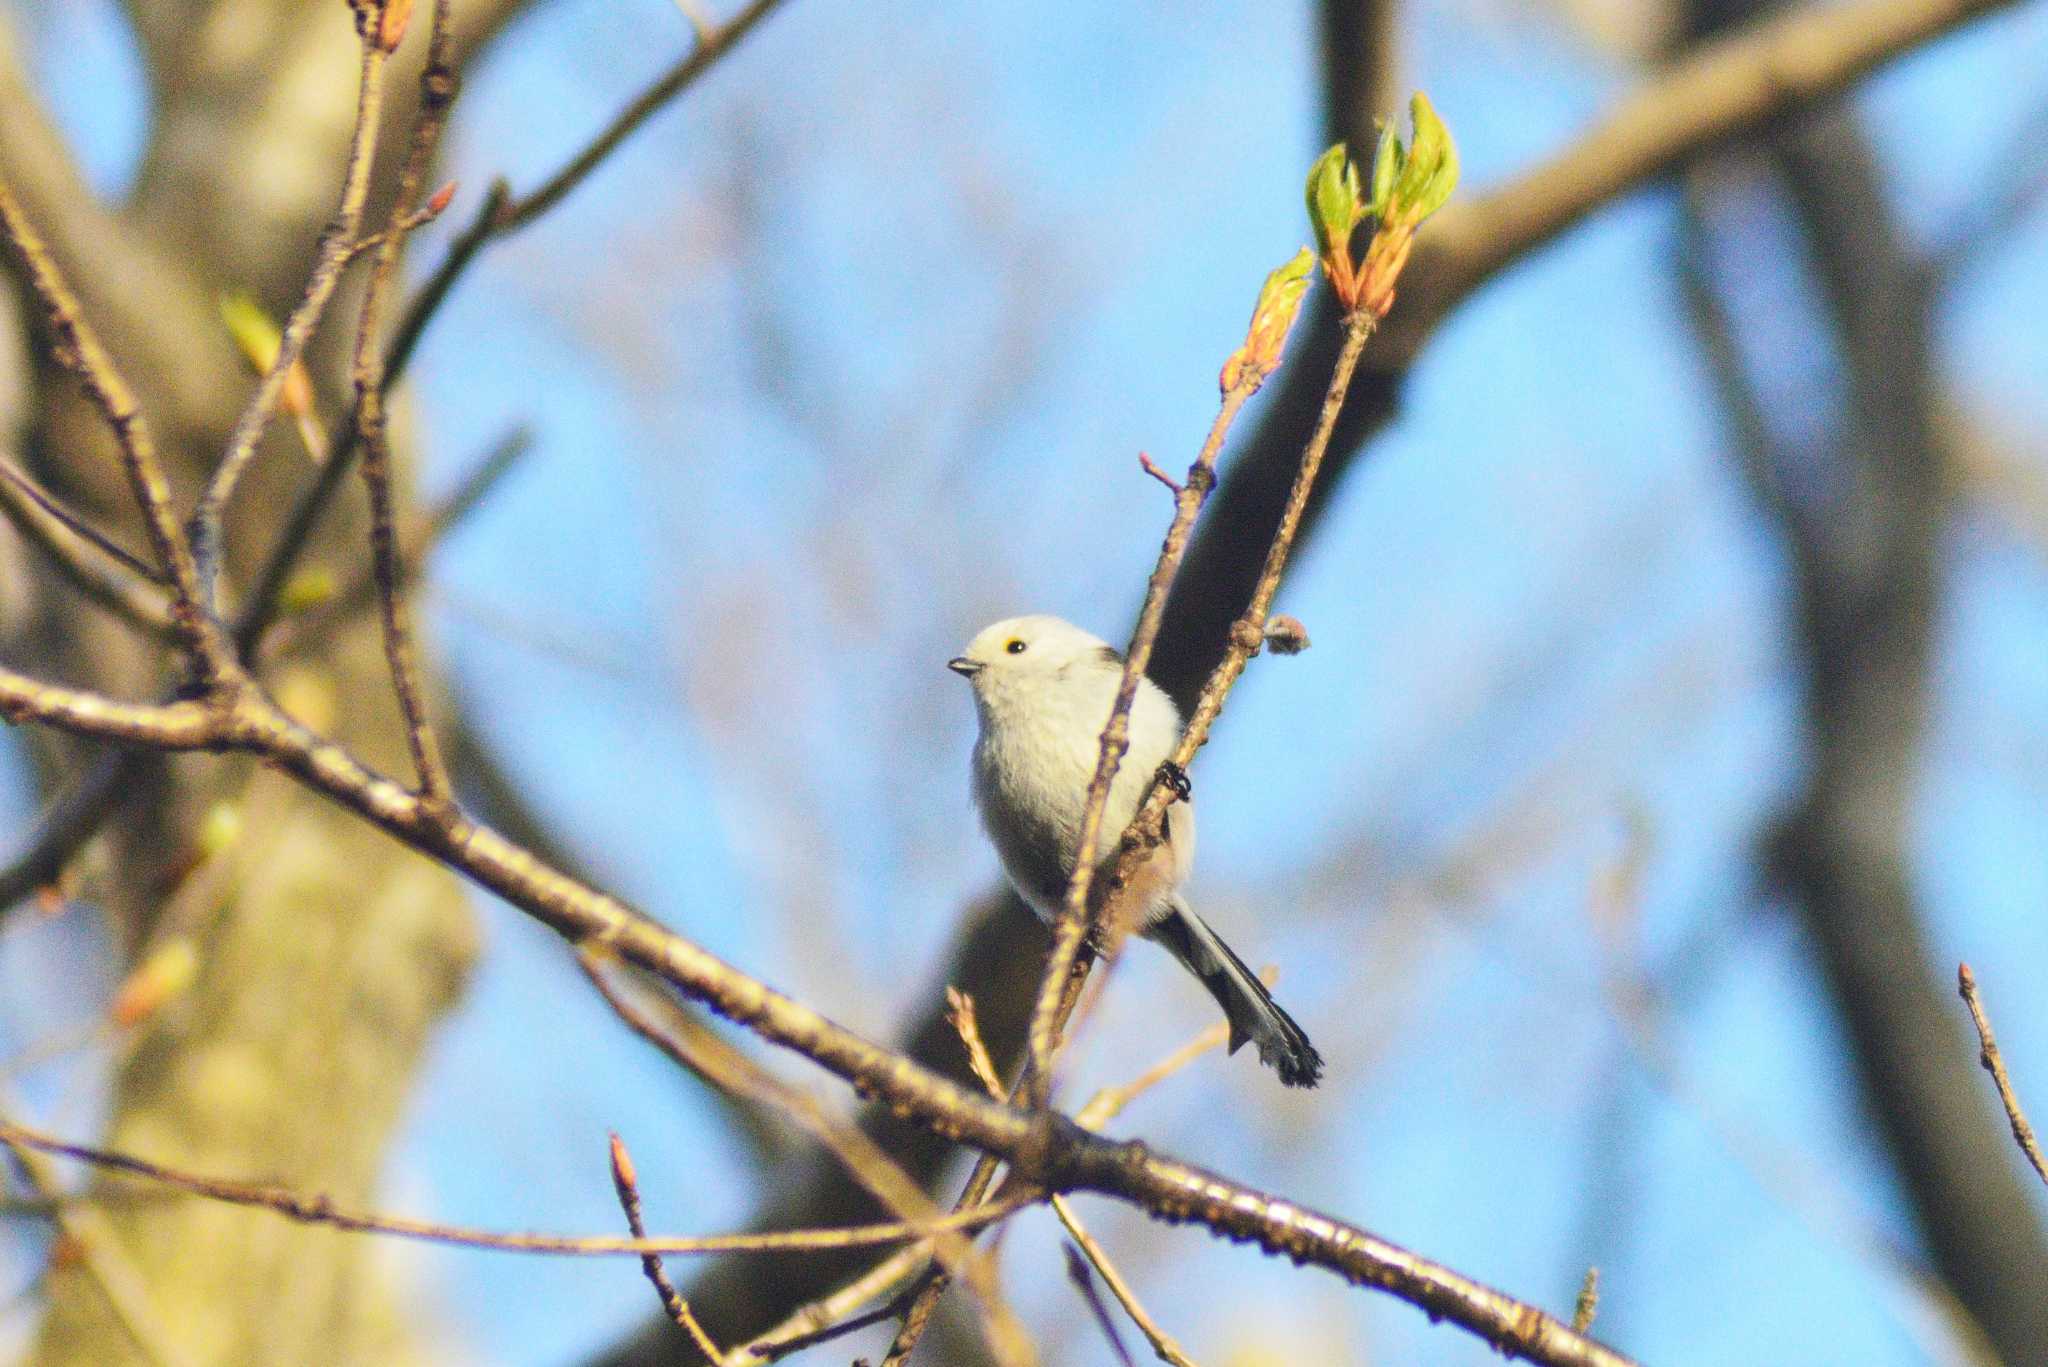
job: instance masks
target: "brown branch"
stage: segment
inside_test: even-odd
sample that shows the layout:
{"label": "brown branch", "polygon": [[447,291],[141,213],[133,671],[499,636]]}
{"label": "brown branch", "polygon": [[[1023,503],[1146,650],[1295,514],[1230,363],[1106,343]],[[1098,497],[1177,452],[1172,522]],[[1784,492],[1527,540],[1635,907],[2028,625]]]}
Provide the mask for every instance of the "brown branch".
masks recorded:
{"label": "brown branch", "polygon": [[1129,716],[1159,633],[1169,591],[1183,561],[1194,523],[1215,482],[1214,465],[1237,414],[1268,377],[1266,371],[1248,367],[1223,393],[1221,406],[1196,457],[1175,493],[1175,510],[1147,588],[1109,716],[1100,734],[1097,762],[1084,802],[1075,860],[1027,1032],[1028,1059],[1025,1074],[1028,1098],[1042,1105],[1050,1088],[1055,1049],[1064,1021],[1061,1004],[1083,942],[1090,930],[1089,898],[1109,793],[1128,743]]}
{"label": "brown branch", "polygon": [[[285,386],[335,290],[360,229],[381,122],[387,52],[374,28],[358,14],[362,53],[357,108],[337,211],[323,232],[303,296],[283,326],[274,358],[236,421],[221,460],[203,490],[189,524],[189,533],[203,582],[206,607],[213,607],[212,590],[219,574],[223,513],[283,395]],[[330,466],[340,457],[339,451],[330,453]]]}
{"label": "brown branch", "polygon": [[432,807],[445,810],[452,806],[452,790],[439,743],[428,719],[403,572],[400,567],[392,485],[391,454],[385,416],[383,356],[377,345],[379,312],[396,278],[396,265],[414,209],[458,88],[450,56],[451,0],[434,0],[428,57],[422,71],[420,108],[387,223],[377,247],[357,329],[352,365],[356,426],[363,452],[360,470],[369,497],[372,567],[386,657],[422,795]]}
{"label": "brown branch", "polygon": [[168,634],[170,621],[159,573],[66,506],[10,460],[0,456],[0,512],[78,592],[137,629],[156,636]]}
{"label": "brown branch", "polygon": [[744,1367],[750,1363],[775,1360],[819,1343],[826,1342],[903,1314],[913,1293],[908,1289],[882,1306],[856,1314],[859,1308],[882,1296],[916,1273],[925,1261],[919,1248],[903,1248],[852,1282],[819,1301],[805,1305],[781,1323],[728,1353],[720,1367]]}
{"label": "brown branch", "polygon": [[66,506],[11,460],[0,455],[0,483],[6,486],[76,538],[95,549],[121,569],[151,585],[162,586],[162,575],[139,557]]}
{"label": "brown branch", "polygon": [[646,122],[691,85],[760,23],[775,7],[779,0],[751,0],[735,16],[721,25],[700,33],[691,52],[626,106],[591,142],[533,191],[507,205],[493,229],[496,235],[516,230],[544,214],[576,189],[601,162]]}
{"label": "brown branch", "polygon": [[[772,1108],[789,1116],[818,1142],[886,1209],[907,1223],[929,1223],[940,1215],[928,1194],[856,1126],[839,1118],[807,1091],[785,1083],[697,1021],[672,1008],[658,1021],[610,977],[602,950],[587,944],[578,954],[579,966],[613,1012],[636,1034],[709,1084],[760,1109]],[[934,1253],[950,1273],[965,1272],[987,1318],[991,1348],[1004,1363],[1031,1360],[1030,1338],[1001,1295],[992,1264],[958,1235],[939,1241]],[[675,1007],[657,997],[651,1005]]]}
{"label": "brown branch", "polygon": [[127,1153],[69,1142],[18,1123],[0,1120],[0,1142],[88,1164],[93,1167],[169,1187],[224,1204],[266,1210],[294,1222],[488,1251],[575,1257],[764,1253],[823,1250],[921,1240],[990,1224],[1031,1203],[1025,1198],[920,1223],[898,1221],[834,1229],[700,1236],[625,1237],[605,1235],[570,1236],[492,1231],[338,1208],[324,1195],[308,1195],[272,1184],[222,1179],[191,1173]]}
{"label": "brown branch", "polygon": [[[666,1314],[686,1332],[709,1361],[718,1362],[722,1356],[666,1273],[660,1255],[650,1252],[642,1256],[643,1273],[654,1288]],[[636,1172],[628,1150],[617,1133],[609,1134],[611,1172],[616,1193],[633,1237],[645,1240],[646,1236]]]}
{"label": "brown branch", "polygon": [[[686,58],[628,105],[596,138],[527,196],[516,199],[502,178],[492,182],[475,217],[451,244],[437,268],[411,297],[386,352],[383,384],[387,391],[405,372],[418,343],[447,296],[488,243],[529,225],[573,190],[598,164],[663,106],[683,92],[740,42],[772,9],[777,0],[753,0],[742,12],[700,41]],[[359,446],[359,433],[353,412],[334,442],[320,477],[299,496],[259,572],[235,635],[243,651],[250,651],[274,619],[280,593],[341,484]]]}
{"label": "brown branch", "polygon": [[1064,1197],[1054,1196],[1051,1203],[1058,1218],[1129,1317],[1148,1341],[1159,1359],[1176,1367],[1197,1367],[1180,1346],[1148,1313],[1103,1247],[1086,1228]]}
{"label": "brown branch", "polygon": [[56,358],[79,379],[116,441],[131,491],[142,513],[155,557],[172,596],[173,626],[201,678],[233,668],[227,647],[202,604],[199,572],[172,508],[170,490],[149,424],[141,413],[131,388],[83,315],[77,299],[5,180],[0,178],[0,227],[21,261],[52,330]]}
{"label": "brown branch", "polygon": [[2011,1082],[1987,1015],[1979,999],[1974,974],[1966,962],[1958,967],[1959,992],[1969,1011],[1981,1045],[1980,1062],[1992,1078],[2016,1141],[2031,1167],[2044,1183],[2048,1185],[2048,1157],[2045,1157]]}
{"label": "brown branch", "polygon": [[1124,1367],[1134,1367],[1134,1361],[1116,1329],[1115,1324],[1094,1285],[1088,1263],[1080,1250],[1070,1243],[1063,1250],[1069,1280],[1080,1293],[1118,1361]]}
{"label": "brown branch", "polygon": [[[1092,1190],[1136,1204],[1162,1220],[1192,1223],[1391,1293],[1476,1332],[1505,1353],[1556,1364],[1620,1364],[1627,1360],[1578,1334],[1545,1313],[1353,1227],[1133,1143],[1112,1143],[1053,1112],[1002,1105],[848,1031],[601,892],[569,879],[486,826],[428,811],[417,795],[366,768],[339,744],[317,737],[282,712],[253,684],[220,684],[206,703],[126,704],[32,680],[0,667],[0,717],[40,721],[75,732],[175,749],[230,749],[253,754],[577,942],[594,941],[769,1040],[806,1056],[865,1092],[885,1099],[934,1132],[998,1156],[1029,1189],[1017,1198],[1019,1204],[1052,1192]],[[961,1224],[921,1228],[919,1236],[988,1223],[988,1206],[945,1217]]]}

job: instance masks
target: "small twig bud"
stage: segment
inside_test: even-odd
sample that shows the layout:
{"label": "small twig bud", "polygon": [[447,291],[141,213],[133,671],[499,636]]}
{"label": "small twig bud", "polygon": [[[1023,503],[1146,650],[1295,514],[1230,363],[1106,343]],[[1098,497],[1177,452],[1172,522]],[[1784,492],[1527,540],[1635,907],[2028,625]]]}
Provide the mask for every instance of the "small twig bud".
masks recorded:
{"label": "small twig bud", "polygon": [[1308,649],[1311,643],[1305,627],[1298,619],[1290,615],[1283,614],[1270,617],[1265,630],[1265,643],[1277,654],[1287,656],[1297,655]]}
{"label": "small twig bud", "polygon": [[1153,462],[1146,452],[1141,451],[1138,456],[1141,469],[1164,485],[1178,497],[1184,487]]}
{"label": "small twig bud", "polygon": [[387,53],[396,51],[401,44],[407,28],[413,7],[413,0],[386,0],[381,13],[377,37],[378,46]]}

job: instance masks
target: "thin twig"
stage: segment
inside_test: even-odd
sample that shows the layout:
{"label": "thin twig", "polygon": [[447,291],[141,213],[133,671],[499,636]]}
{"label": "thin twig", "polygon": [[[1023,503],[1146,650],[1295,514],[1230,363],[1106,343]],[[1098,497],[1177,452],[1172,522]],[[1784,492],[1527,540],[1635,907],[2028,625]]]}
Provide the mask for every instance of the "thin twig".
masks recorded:
{"label": "thin twig", "polygon": [[0,479],[75,537],[99,551],[122,569],[153,586],[163,586],[162,574],[70,509],[11,460],[0,455]]}
{"label": "thin twig", "polygon": [[55,357],[76,375],[116,440],[131,492],[141,512],[162,577],[172,595],[172,624],[199,678],[232,673],[232,659],[210,615],[204,609],[196,563],[172,507],[171,494],[150,427],[139,408],[132,389],[97,338],[51,254],[26,217],[4,178],[0,178],[0,226],[22,261],[32,289],[41,302],[53,334]]}
{"label": "thin twig", "polygon": [[[103,536],[62,504],[11,463],[0,457],[0,516],[4,516],[80,593],[135,628],[156,637],[169,632],[170,618],[159,574],[109,538],[105,547],[93,538]],[[111,557],[113,567],[103,562]]]}
{"label": "thin twig", "polygon": [[1572,1325],[1574,1331],[1582,1334],[1590,1331],[1598,1310],[1600,1290],[1600,1274],[1598,1266],[1589,1266],[1575,1301]]}
{"label": "thin twig", "polygon": [[1961,963],[1958,970],[1959,991],[1972,1017],[1981,1045],[1980,1062],[1992,1078],[2015,1139],[2030,1165],[2044,1183],[2048,1185],[2048,1163],[2014,1089],[1995,1039],[1990,1021],[1979,999],[1974,974],[1967,963]]}
{"label": "thin twig", "polygon": [[[1204,1055],[1223,1047],[1228,1040],[1229,1026],[1228,1021],[1219,1021],[1204,1029],[1180,1047],[1127,1083],[1101,1089],[1076,1115],[1076,1123],[1089,1130],[1100,1129],[1142,1094],[1185,1068]],[[1270,987],[1272,977],[1268,973],[1267,980]]]}
{"label": "thin twig", "polygon": [[383,354],[377,346],[381,306],[396,280],[396,268],[408,224],[457,91],[450,41],[451,0],[435,0],[427,60],[421,74],[421,101],[393,204],[374,258],[358,325],[352,363],[356,425],[363,453],[360,469],[370,504],[370,541],[385,652],[421,791],[430,806],[443,810],[452,808],[452,789],[438,739],[428,719],[412,626],[410,600],[402,584],[392,485],[392,461],[384,409]]}
{"label": "thin twig", "polygon": [[[918,1343],[949,1282],[942,1268],[930,1267],[904,1312],[902,1323],[883,1360],[883,1367],[902,1367]],[[978,1158],[954,1206],[955,1211],[968,1209],[986,1198],[1002,1160],[999,1155],[985,1150]],[[1084,945],[1082,952],[1074,958],[1057,1016],[1057,1028],[1062,1028],[1080,999],[1093,958]],[[1028,1054],[1010,1091],[1012,1102],[1023,1102],[1031,1074]]]}
{"label": "thin twig", "polygon": [[1001,1219],[1032,1202],[1024,1197],[920,1223],[896,1221],[827,1229],[697,1236],[625,1237],[605,1235],[574,1236],[500,1232],[342,1209],[324,1195],[306,1195],[272,1184],[219,1179],[191,1173],[122,1152],[69,1142],[18,1123],[0,1120],[0,1141],[177,1189],[224,1204],[263,1209],[299,1223],[491,1251],[557,1256],[692,1255],[719,1253],[781,1253],[841,1249],[926,1240],[947,1233],[976,1229]]}
{"label": "thin twig", "polygon": [[[521,426],[500,439],[455,488],[425,511],[415,532],[402,538],[398,563],[400,591],[414,593],[435,550],[485,502],[502,480],[531,450],[531,431]],[[265,659],[280,655],[303,654],[325,642],[335,627],[378,603],[379,588],[374,567],[366,567],[344,588],[293,617],[275,642],[266,641]],[[451,769],[461,768],[453,752],[460,749],[460,741],[453,733],[460,723],[451,719],[448,745]]]}
{"label": "thin twig", "polygon": [[799,1308],[775,1327],[730,1350],[720,1367],[745,1367],[752,1363],[770,1361],[903,1314],[915,1289],[905,1289],[881,1306],[858,1314],[853,1313],[896,1288],[918,1272],[927,1260],[919,1247],[902,1248],[858,1278],[825,1297]]}
{"label": "thin twig", "polygon": [[1176,1367],[1199,1367],[1186,1354],[1175,1339],[1154,1320],[1139,1301],[1134,1291],[1101,1245],[1086,1228],[1065,1198],[1056,1196],[1051,1199],[1055,1214],[1134,1324],[1147,1339],[1159,1359]]}
{"label": "thin twig", "polygon": [[1109,716],[1101,732],[1096,767],[1085,798],[1073,868],[1028,1028],[1028,1098],[1042,1105],[1050,1087],[1054,1055],[1064,1021],[1059,1019],[1062,994],[1090,925],[1089,899],[1109,793],[1128,743],[1128,718],[1164,616],[1166,598],[1182,562],[1193,525],[1214,483],[1214,465],[1234,420],[1266,378],[1265,372],[1248,368],[1224,394],[1217,416],[1175,496],[1175,510],[1148,585]]}
{"label": "thin twig", "polygon": [[1138,458],[1141,469],[1177,496],[1183,492],[1184,484],[1174,479],[1155,463],[1146,452],[1140,451]]}
{"label": "thin twig", "polygon": [[[527,196],[515,199],[502,177],[492,182],[475,217],[453,241],[438,266],[412,296],[396,328],[385,358],[384,383],[386,391],[402,377],[422,336],[446,298],[485,246],[532,223],[574,189],[595,167],[660,108],[692,85],[764,18],[778,0],[757,0],[698,44],[688,56],[634,100],[589,144]],[[250,650],[275,618],[279,596],[359,450],[359,429],[352,412],[335,438],[319,477],[300,495],[263,564],[234,634],[244,652]]]}
{"label": "thin twig", "polygon": [[[336,288],[358,232],[365,207],[381,122],[387,52],[372,27],[360,23],[362,52],[357,107],[337,210],[322,234],[304,294],[280,331],[276,354],[236,422],[221,460],[202,492],[188,527],[192,546],[199,567],[205,602],[210,611],[220,567],[222,527],[226,507],[281,399],[288,376],[299,361]],[[340,453],[330,452],[330,466]]]}
{"label": "thin twig", "polygon": [[1134,1362],[1116,1329],[1114,1322],[1093,1284],[1088,1265],[1080,1251],[1069,1243],[1063,1250],[1070,1282],[1078,1289],[1118,1360],[1125,1367],[1134,1367]]}
{"label": "thin twig", "polygon": [[772,1361],[805,1349],[849,1335],[893,1317],[901,1312],[907,1293],[886,1304],[850,1317],[815,1331],[771,1343],[757,1343],[748,1346],[744,1362]]}
{"label": "thin twig", "polygon": [[779,0],[752,0],[728,21],[700,35],[689,54],[635,98],[593,140],[532,192],[511,203],[499,218],[493,231],[500,234],[514,231],[549,211],[572,191],[624,141],[714,65],[774,9]]}
{"label": "thin twig", "polygon": [[971,1071],[992,1096],[1000,1099],[1005,1094],[1000,1077],[980,1031],[972,996],[949,985],[946,989],[947,1015],[968,1054]]}
{"label": "thin twig", "polygon": [[[651,1252],[642,1256],[643,1273],[652,1285],[668,1317],[682,1328],[709,1362],[716,1363],[723,1356],[666,1274],[660,1255]],[[636,1171],[626,1146],[615,1131],[609,1134],[611,1172],[616,1193],[633,1237],[641,1239],[647,1238]]]}
{"label": "thin twig", "polygon": [[[891,1213],[910,1224],[928,1223],[940,1217],[932,1198],[858,1126],[838,1116],[807,1091],[784,1082],[658,995],[649,1004],[670,1007],[659,1022],[612,979],[603,950],[588,944],[578,952],[578,965],[616,1015],[633,1031],[712,1086],[759,1106],[787,1114],[839,1161],[864,1189]],[[1025,1363],[1035,1358],[1027,1332],[1003,1298],[991,1263],[966,1238],[956,1235],[938,1241],[933,1253],[948,1273],[965,1273],[984,1318],[991,1349],[1002,1363]]]}
{"label": "thin twig", "polygon": [[[49,1208],[49,1216],[80,1261],[140,1358],[153,1367],[184,1367],[192,1361],[176,1345],[150,1301],[147,1284],[126,1253],[102,1212],[88,1203],[67,1199],[50,1160],[27,1145],[7,1140],[3,1144],[21,1181]],[[0,1114],[0,1134],[10,1126],[8,1119]]]}
{"label": "thin twig", "polygon": [[71,860],[118,806],[122,795],[134,791],[131,780],[148,757],[144,753],[106,749],[94,757],[85,772],[74,779],[68,789],[45,807],[20,854],[0,871],[0,917],[38,890],[58,884]]}

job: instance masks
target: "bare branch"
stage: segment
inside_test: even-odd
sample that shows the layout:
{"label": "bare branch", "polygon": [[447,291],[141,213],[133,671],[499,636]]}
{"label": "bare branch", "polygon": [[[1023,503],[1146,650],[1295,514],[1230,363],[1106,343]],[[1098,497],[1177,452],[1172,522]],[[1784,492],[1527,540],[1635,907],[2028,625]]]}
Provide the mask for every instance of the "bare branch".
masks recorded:
{"label": "bare branch", "polygon": [[1069,1279],[1081,1294],[1118,1361],[1125,1367],[1134,1367],[1134,1362],[1116,1329],[1114,1322],[1094,1286],[1088,1264],[1080,1250],[1070,1244],[1063,1248]]}
{"label": "bare branch", "polygon": [[[718,1362],[723,1355],[705,1332],[688,1305],[667,1276],[659,1254],[650,1252],[642,1256],[643,1273],[654,1288],[666,1314],[684,1330],[709,1361]],[[609,1135],[611,1169],[616,1193],[632,1234],[637,1240],[646,1238],[636,1172],[628,1150],[617,1133]]]}
{"label": "bare branch", "polygon": [[[187,1367],[191,1360],[177,1348],[151,1304],[148,1289],[100,1211],[84,1204],[67,1201],[50,1159],[29,1145],[9,1138],[0,1138],[22,1180],[50,1209],[53,1222],[70,1243],[108,1303],[126,1338],[149,1367]],[[11,1128],[11,1120],[0,1114],[0,1137]]]}
{"label": "bare branch", "polygon": [[[395,329],[385,358],[383,384],[386,391],[402,377],[421,337],[451,290],[487,244],[536,220],[577,186],[611,152],[666,103],[682,93],[734,47],[772,9],[777,0],[752,0],[745,10],[694,47],[690,55],[625,108],[603,132],[531,194],[516,200],[504,180],[493,181],[475,218],[454,240],[435,272],[417,289]],[[245,651],[251,649],[275,617],[278,596],[340,486],[358,447],[359,432],[353,413],[332,445],[329,462],[296,502],[256,578],[234,636]]]}
{"label": "bare branch", "polygon": [[[213,607],[212,591],[219,572],[223,515],[233,493],[281,399],[288,376],[298,362],[337,285],[361,226],[381,120],[387,52],[375,31],[358,16],[362,31],[361,72],[355,123],[348,150],[338,208],[321,238],[303,297],[282,328],[276,354],[237,421],[220,462],[201,495],[190,522],[190,535],[204,584],[206,606]],[[330,466],[341,458],[339,451],[330,453]]]}
{"label": "bare branch", "polygon": [[606,1235],[572,1236],[498,1232],[340,1209],[324,1196],[303,1194],[271,1184],[221,1179],[190,1173],[126,1153],[68,1142],[19,1123],[0,1121],[0,1141],[169,1187],[225,1204],[262,1209],[296,1222],[482,1250],[555,1256],[686,1255],[824,1250],[919,1240],[994,1223],[1030,1202],[1024,1197],[923,1223],[891,1222],[836,1229],[702,1236],[623,1237]]}
{"label": "bare branch", "polygon": [[372,567],[386,656],[422,795],[431,807],[446,810],[452,806],[452,789],[437,738],[428,720],[403,573],[400,567],[392,485],[391,454],[384,411],[384,366],[377,344],[379,312],[396,278],[396,265],[413,211],[457,91],[456,75],[450,63],[450,0],[435,0],[427,60],[422,71],[420,108],[388,220],[376,252],[356,334],[352,366],[356,427],[362,446],[361,474],[369,496]]}
{"label": "bare branch", "polygon": [[1064,1197],[1054,1196],[1052,1202],[1054,1211],[1083,1254],[1093,1266],[1132,1321],[1145,1336],[1159,1359],[1176,1367],[1197,1367],[1180,1346],[1147,1312],[1104,1248],[1085,1227]]}
{"label": "bare branch", "polygon": [[[808,1092],[785,1083],[697,1021],[672,1008],[659,1022],[610,978],[602,951],[587,944],[578,954],[578,964],[612,1010],[629,1028],[701,1079],[754,1107],[784,1112],[829,1151],[882,1206],[908,1223],[930,1222],[940,1215],[928,1194],[856,1126],[836,1116]],[[991,1347],[1002,1362],[1022,1362],[1032,1359],[1029,1336],[1002,1297],[992,1264],[965,1239],[956,1236],[937,1242],[936,1255],[950,1273],[965,1272],[987,1319]],[[652,1006],[674,1005],[655,997]]]}
{"label": "bare branch", "polygon": [[152,434],[128,384],[82,314],[77,299],[4,179],[0,179],[0,228],[20,258],[52,329],[57,358],[78,377],[116,440],[133,496],[144,516],[154,555],[171,591],[174,627],[201,677],[233,668],[225,643],[203,607],[198,569],[171,505],[170,491]]}
{"label": "bare branch", "polygon": [[0,483],[35,507],[77,539],[84,542],[132,576],[152,585],[161,585],[163,581],[161,573],[94,526],[85,518],[69,509],[55,496],[44,489],[25,471],[4,456],[0,456]]}
{"label": "bare branch", "polygon": [[2035,1173],[2048,1185],[2048,1163],[2012,1085],[1987,1015],[1979,999],[1974,974],[1966,962],[1958,967],[1959,991],[1970,1013],[1981,1044],[1980,1062],[1992,1078],[2016,1141]]}
{"label": "bare branch", "polygon": [[88,598],[136,628],[153,635],[168,634],[170,618],[158,573],[48,492],[11,461],[0,456],[0,513],[75,587]]}
{"label": "bare branch", "polygon": [[[414,848],[428,854],[578,943],[601,944],[773,1042],[796,1050],[870,1094],[885,1098],[935,1132],[998,1155],[1026,1185],[1017,1201],[1039,1200],[1046,1193],[1091,1189],[1135,1204],[1164,1220],[1192,1223],[1391,1293],[1474,1331],[1505,1353],[1554,1364],[1619,1364],[1627,1361],[1543,1312],[1348,1225],[1135,1144],[1110,1143],[1053,1112],[1002,1105],[868,1041],[738,970],[620,902],[555,871],[486,826],[428,811],[418,796],[367,769],[339,744],[318,737],[280,711],[254,685],[219,685],[207,703],[123,704],[0,669],[0,717],[41,721],[85,734],[179,749],[226,748],[254,754]],[[958,1211],[962,1225],[919,1229],[972,1228],[991,1217]]]}

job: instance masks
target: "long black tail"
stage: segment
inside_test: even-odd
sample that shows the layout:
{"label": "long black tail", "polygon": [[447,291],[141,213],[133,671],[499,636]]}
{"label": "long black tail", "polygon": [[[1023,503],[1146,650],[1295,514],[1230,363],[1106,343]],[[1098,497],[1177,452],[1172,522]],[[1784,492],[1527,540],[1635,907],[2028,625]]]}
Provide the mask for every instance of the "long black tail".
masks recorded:
{"label": "long black tail", "polygon": [[1248,1040],[1255,1042],[1261,1062],[1275,1069],[1283,1085],[1314,1088],[1320,1078],[1324,1061],[1300,1027],[1273,999],[1265,987],[1229,947],[1186,903],[1175,897],[1172,911],[1146,928],[1145,936],[1164,946],[1200,980],[1221,1007],[1230,1024],[1229,1050],[1233,1053]]}

